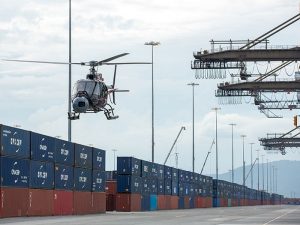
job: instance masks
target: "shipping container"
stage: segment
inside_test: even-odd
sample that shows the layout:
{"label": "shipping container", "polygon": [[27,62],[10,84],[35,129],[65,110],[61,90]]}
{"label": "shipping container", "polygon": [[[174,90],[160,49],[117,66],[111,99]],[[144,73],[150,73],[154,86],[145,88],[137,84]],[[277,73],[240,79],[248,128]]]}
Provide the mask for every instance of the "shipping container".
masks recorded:
{"label": "shipping container", "polygon": [[0,215],[1,218],[27,216],[27,213],[29,205],[29,193],[28,188],[14,188],[8,187],[10,188],[1,187],[1,193],[0,198],[1,202]]}
{"label": "shipping container", "polygon": [[164,195],[158,195],[157,198],[157,209],[160,210],[164,210],[168,209],[167,207],[166,200],[166,196]]}
{"label": "shipping container", "polygon": [[[172,196],[170,195],[164,195],[165,199],[166,208],[164,208],[168,210],[172,209]],[[177,203],[178,205],[178,201],[176,201]],[[173,196],[176,197],[178,196]]]}
{"label": "shipping container", "polygon": [[27,159],[19,159],[7,157],[1,157],[1,164],[0,162],[1,170],[1,186],[14,187],[21,187],[28,188],[29,184],[29,160]]}
{"label": "shipping container", "polygon": [[73,166],[74,164],[74,144],[70,142],[63,140],[59,139],[55,139],[55,162],[58,164]]}
{"label": "shipping container", "polygon": [[178,196],[179,192],[178,187],[178,182],[173,182],[172,180],[172,193],[170,193],[174,196]]}
{"label": "shipping container", "polygon": [[92,195],[92,205],[91,212],[94,213],[105,213],[106,211],[106,196],[105,192],[93,192]]}
{"label": "shipping container", "polygon": [[53,190],[33,189],[29,189],[29,199],[28,216],[52,216],[53,214],[53,207],[54,203],[53,198]]}
{"label": "shipping container", "polygon": [[74,168],[70,166],[56,164],[55,167],[55,189],[60,190],[73,190],[74,188]]}
{"label": "shipping container", "polygon": [[9,156],[28,159],[30,158],[30,132],[28,131],[3,125],[0,125],[0,130],[1,134],[0,138],[1,150],[1,155],[5,156]]}
{"label": "shipping container", "polygon": [[105,171],[105,156],[106,152],[105,151],[101,149],[93,148],[93,169],[103,171]]}
{"label": "shipping container", "polygon": [[164,166],[164,178],[167,179],[172,179],[172,167],[166,166]]}
{"label": "shipping container", "polygon": [[144,177],[151,177],[152,171],[152,163],[147,161],[141,160],[141,176]]}
{"label": "shipping container", "polygon": [[29,184],[29,188],[46,189],[53,189],[54,187],[54,164],[51,162],[43,162],[30,160],[30,167]]}
{"label": "shipping container", "polygon": [[157,195],[158,189],[158,182],[157,178],[150,178],[149,180],[150,190],[150,194],[152,194]]}
{"label": "shipping container", "polygon": [[179,209],[179,197],[177,196],[173,196],[172,194],[171,199],[171,209]]}
{"label": "shipping container", "polygon": [[118,193],[116,197],[116,211],[126,212],[130,212],[141,211],[141,194],[134,194]]}
{"label": "shipping container", "polygon": [[117,171],[118,175],[132,175],[140,177],[141,175],[141,160],[131,157],[118,157],[117,160]]}
{"label": "shipping container", "polygon": [[106,211],[116,211],[116,195],[114,194],[106,194]]}
{"label": "shipping container", "polygon": [[93,176],[92,191],[95,192],[105,192],[106,183],[105,176],[106,176],[105,171],[93,170]]}
{"label": "shipping container", "polygon": [[164,179],[164,165],[157,164],[157,178],[160,179]]}
{"label": "shipping container", "polygon": [[105,189],[107,194],[116,195],[117,193],[117,181],[115,181],[109,180],[111,181],[106,181],[106,189]]}
{"label": "shipping container", "polygon": [[179,196],[178,201],[178,209],[184,209],[185,207],[185,197],[183,196]]}
{"label": "shipping container", "polygon": [[150,205],[151,207],[150,199],[150,195],[148,194],[142,194],[141,199],[141,211],[150,211]]}
{"label": "shipping container", "polygon": [[92,147],[82,145],[78,144],[75,144],[75,167],[86,168],[92,169],[92,164],[93,160]]}
{"label": "shipping container", "polygon": [[[161,179],[158,179],[157,184],[157,194],[160,195],[164,195],[165,193],[165,181]],[[171,189],[170,190],[171,192]]]}
{"label": "shipping container", "polygon": [[157,203],[158,199],[157,201],[157,195],[155,194],[151,194],[150,197],[150,211],[154,211],[157,210],[157,206],[158,202]]}
{"label": "shipping container", "polygon": [[74,191],[73,198],[73,203],[74,215],[81,215],[90,214],[93,212],[92,207],[92,192],[76,191]]}
{"label": "shipping container", "polygon": [[72,215],[73,213],[73,191],[59,190],[54,190],[53,193],[53,215],[57,216],[62,215]]}
{"label": "shipping container", "polygon": [[118,176],[117,171],[105,171],[106,175],[106,181],[111,180],[117,180],[117,174]]}
{"label": "shipping container", "polygon": [[195,205],[195,197],[189,197],[189,208],[191,209],[196,208]]}
{"label": "shipping container", "polygon": [[171,195],[172,193],[172,180],[170,179],[165,179],[164,182],[164,194],[167,195]]}
{"label": "shipping container", "polygon": [[31,133],[31,159],[34,160],[39,161],[43,161],[54,162],[55,160],[55,138],[40,134],[32,132]]}
{"label": "shipping container", "polygon": [[178,169],[174,168],[172,168],[172,182],[178,182],[179,178],[178,173]]}
{"label": "shipping container", "polygon": [[143,184],[142,182],[142,178],[137,176],[125,175],[118,175],[117,180],[117,189],[118,193],[141,193]]}
{"label": "shipping container", "polygon": [[80,168],[74,168],[74,190],[81,191],[86,191],[91,192],[92,188],[92,170],[88,169]]}
{"label": "shipping container", "polygon": [[142,177],[141,179],[142,183],[141,192],[144,196],[144,194],[149,195],[151,192],[151,183],[150,185],[151,178],[146,177]]}

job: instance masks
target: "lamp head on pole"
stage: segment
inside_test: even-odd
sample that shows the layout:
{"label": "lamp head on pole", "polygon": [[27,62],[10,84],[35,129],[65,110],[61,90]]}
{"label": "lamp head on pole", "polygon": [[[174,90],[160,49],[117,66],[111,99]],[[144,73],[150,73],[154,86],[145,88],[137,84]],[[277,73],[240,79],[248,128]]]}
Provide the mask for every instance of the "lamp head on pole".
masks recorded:
{"label": "lamp head on pole", "polygon": [[151,41],[149,42],[145,42],[144,46],[145,45],[157,46],[160,45],[160,42]]}

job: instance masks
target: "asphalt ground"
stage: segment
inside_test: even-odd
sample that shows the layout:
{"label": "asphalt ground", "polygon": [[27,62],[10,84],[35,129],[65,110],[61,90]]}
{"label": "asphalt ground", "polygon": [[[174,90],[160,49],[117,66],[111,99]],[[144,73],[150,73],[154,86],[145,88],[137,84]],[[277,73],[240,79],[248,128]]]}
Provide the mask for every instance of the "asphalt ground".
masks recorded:
{"label": "asphalt ground", "polygon": [[46,225],[81,225],[85,224],[92,225],[169,225],[218,225],[271,225],[275,224],[279,225],[293,225],[300,224],[300,206],[283,205],[279,206],[252,206],[244,207],[222,208],[195,209],[177,210],[171,210],[148,212],[136,212],[132,213],[112,212],[108,212],[105,214],[79,216],[45,217],[8,218],[4,219],[0,219],[0,224],[33,225],[37,225],[41,224]]}

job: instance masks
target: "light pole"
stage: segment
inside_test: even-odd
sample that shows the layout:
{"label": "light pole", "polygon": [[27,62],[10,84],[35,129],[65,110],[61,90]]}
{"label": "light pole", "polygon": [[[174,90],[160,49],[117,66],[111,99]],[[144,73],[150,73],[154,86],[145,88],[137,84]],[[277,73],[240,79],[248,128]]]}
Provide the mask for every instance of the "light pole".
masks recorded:
{"label": "light pole", "polygon": [[232,124],[228,124],[232,126],[232,170],[231,168],[232,177],[231,178],[233,184],[234,182],[234,154],[233,139],[233,127],[237,125],[234,123],[230,123]]}
{"label": "light pole", "polygon": [[153,73],[153,50],[154,46],[156,46],[160,45],[160,42],[150,41],[151,42],[146,42],[145,45],[151,46],[152,54],[152,162],[154,162],[154,90]]}
{"label": "light pole", "polygon": [[274,180],[274,176],[275,166],[274,165],[272,166],[273,172],[273,179],[272,183],[273,189],[273,193],[276,193],[275,187],[274,183],[275,184]]}
{"label": "light pole", "polygon": [[277,194],[278,192],[278,169],[276,166],[275,170],[276,182],[276,187],[275,185],[276,189],[275,188],[276,192]]}
{"label": "light pole", "polygon": [[[71,0],[69,0],[69,77],[68,90],[69,88],[68,97],[68,115],[71,115],[71,78],[72,70],[71,65],[72,61],[71,48]],[[68,141],[71,142],[72,140],[72,130],[71,119],[72,118],[68,117]]]}
{"label": "light pole", "polygon": [[270,170],[269,168],[270,172],[269,171],[270,175],[269,173],[270,176],[270,192],[273,193],[272,182],[272,164],[270,161]]}
{"label": "light pole", "polygon": [[243,140],[243,186],[245,186],[245,162],[244,147],[244,140],[246,136],[247,135],[242,134],[244,135],[241,135],[241,136]]}
{"label": "light pole", "polygon": [[269,181],[268,176],[269,178],[268,171],[268,165],[269,163],[267,158],[267,193],[269,190],[268,186],[269,188],[268,183]]}
{"label": "light pole", "polygon": [[116,149],[112,149],[113,153],[114,161],[114,171],[116,170],[115,163],[116,165],[115,160],[116,159],[115,154],[117,150]]}
{"label": "light pole", "polygon": [[263,182],[263,186],[262,190],[266,190],[264,188],[264,155],[262,155],[262,176]]}
{"label": "light pole", "polygon": [[193,110],[192,115],[193,116],[192,121],[193,139],[192,154],[192,163],[193,173],[194,171],[194,166],[195,158],[194,153],[195,155],[194,146],[194,87],[200,85],[196,83],[190,83],[186,85],[192,86],[192,105],[193,103],[192,110]]}
{"label": "light pole", "polygon": [[218,110],[222,109],[220,108],[215,107],[211,109],[214,110],[216,113],[216,125],[215,123],[216,127],[215,133],[216,137],[216,144],[215,142],[216,146],[216,180],[218,180],[218,140],[217,136],[218,138],[217,125],[217,120],[218,122],[217,118],[217,114]]}
{"label": "light pole", "polygon": [[[255,143],[250,143],[251,147],[251,167],[253,163],[253,144]],[[251,187],[253,190],[253,172],[251,169]]]}
{"label": "light pole", "polygon": [[258,165],[257,163],[258,169],[258,190],[260,190],[259,183],[259,179],[260,181],[259,176],[259,152],[260,150],[259,149],[255,151],[257,151],[257,155]]}

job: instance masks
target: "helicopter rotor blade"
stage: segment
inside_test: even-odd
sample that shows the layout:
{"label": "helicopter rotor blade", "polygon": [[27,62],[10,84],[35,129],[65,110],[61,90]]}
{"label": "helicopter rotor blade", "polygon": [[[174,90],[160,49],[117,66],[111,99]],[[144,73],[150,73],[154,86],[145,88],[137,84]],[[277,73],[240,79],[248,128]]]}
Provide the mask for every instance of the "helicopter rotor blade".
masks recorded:
{"label": "helicopter rotor blade", "polygon": [[111,63],[107,63],[105,62],[101,64],[106,65],[124,65],[139,64],[153,64],[150,62],[123,62]]}
{"label": "helicopter rotor blade", "polygon": [[63,62],[59,62],[43,61],[27,60],[16,60],[4,59],[0,59],[3,61],[18,62],[33,63],[49,64],[53,64],[68,65],[72,64],[77,65],[85,65],[85,63],[73,63]]}
{"label": "helicopter rotor blade", "polygon": [[118,89],[114,90],[114,92],[130,92],[130,90],[121,90]]}
{"label": "helicopter rotor blade", "polygon": [[102,65],[103,63],[108,62],[113,60],[124,56],[130,54],[128,53],[121,53],[123,54],[116,55],[112,57],[102,60],[98,62],[98,65]]}
{"label": "helicopter rotor blade", "polygon": [[[112,88],[115,89],[116,74],[117,70],[117,66],[116,64],[114,70],[114,74]],[[115,90],[113,93],[113,103],[116,104],[115,99]]]}

